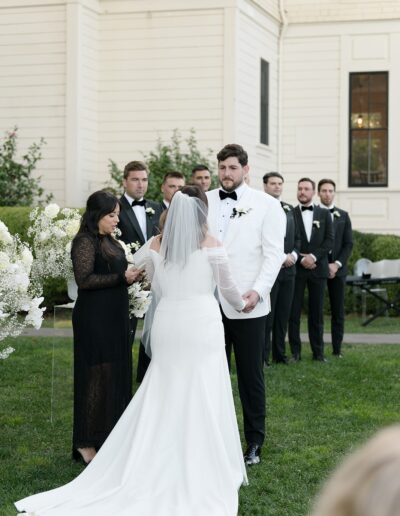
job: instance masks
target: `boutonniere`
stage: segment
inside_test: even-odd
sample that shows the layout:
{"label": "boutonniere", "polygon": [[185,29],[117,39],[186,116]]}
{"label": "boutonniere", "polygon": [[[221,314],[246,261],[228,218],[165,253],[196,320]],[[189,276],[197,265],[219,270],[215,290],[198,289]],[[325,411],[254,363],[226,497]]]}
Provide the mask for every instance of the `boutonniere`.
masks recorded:
{"label": "boutonniere", "polygon": [[333,212],[333,216],[337,218],[339,218],[341,216],[339,212],[336,210]]}
{"label": "boutonniere", "polygon": [[313,226],[317,227],[319,230],[320,226],[320,221],[316,220],[314,221],[313,222]]}
{"label": "boutonniere", "polygon": [[230,218],[240,217],[247,214],[251,211],[252,208],[233,208],[232,214],[231,214]]}
{"label": "boutonniere", "polygon": [[146,214],[150,216],[153,216],[155,214],[155,210],[151,207],[147,207],[145,210]]}
{"label": "boutonniere", "polygon": [[283,209],[287,212],[289,212],[291,209],[289,205],[284,204],[283,207]]}

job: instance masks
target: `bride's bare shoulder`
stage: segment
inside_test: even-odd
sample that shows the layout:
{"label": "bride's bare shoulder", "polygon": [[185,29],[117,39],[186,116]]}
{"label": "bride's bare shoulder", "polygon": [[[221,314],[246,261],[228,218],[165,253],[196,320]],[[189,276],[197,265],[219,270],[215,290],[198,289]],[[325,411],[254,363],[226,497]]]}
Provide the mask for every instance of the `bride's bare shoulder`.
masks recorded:
{"label": "bride's bare shoulder", "polygon": [[212,236],[208,234],[207,234],[201,245],[203,249],[204,248],[211,248],[222,247],[222,243],[219,240]]}

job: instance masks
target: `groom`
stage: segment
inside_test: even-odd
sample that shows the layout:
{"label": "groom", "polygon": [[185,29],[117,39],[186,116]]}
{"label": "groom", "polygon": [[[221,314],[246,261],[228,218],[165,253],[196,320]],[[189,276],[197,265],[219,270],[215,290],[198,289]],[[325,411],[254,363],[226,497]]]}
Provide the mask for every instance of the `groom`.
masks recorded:
{"label": "groom", "polygon": [[248,187],[243,179],[249,170],[247,153],[240,145],[232,144],[225,146],[218,154],[218,172],[221,188],[207,192],[209,207],[209,231],[223,243],[227,251],[234,279],[247,304],[242,313],[234,311],[220,293],[219,296],[224,326],[226,344],[233,344],[235,356],[239,389],[244,419],[244,430],[247,446],[244,456],[247,465],[260,463],[261,448],[265,437],[265,390],[263,368],[263,351],[265,344],[266,315],[270,310],[269,295],[284,258],[283,246],[286,223],[285,217],[279,201],[264,193]]}

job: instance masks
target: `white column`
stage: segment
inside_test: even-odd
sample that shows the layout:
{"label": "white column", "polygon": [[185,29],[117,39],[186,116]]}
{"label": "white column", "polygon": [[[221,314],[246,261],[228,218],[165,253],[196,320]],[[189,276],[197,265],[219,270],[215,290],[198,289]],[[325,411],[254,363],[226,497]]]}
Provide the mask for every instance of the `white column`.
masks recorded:
{"label": "white column", "polygon": [[66,6],[66,103],[65,126],[65,204],[69,207],[79,207],[84,204],[82,184],[82,150],[80,144],[80,113],[82,93],[82,79],[81,75],[82,59],[81,51],[82,11],[82,7],[79,2],[73,3],[69,0]]}

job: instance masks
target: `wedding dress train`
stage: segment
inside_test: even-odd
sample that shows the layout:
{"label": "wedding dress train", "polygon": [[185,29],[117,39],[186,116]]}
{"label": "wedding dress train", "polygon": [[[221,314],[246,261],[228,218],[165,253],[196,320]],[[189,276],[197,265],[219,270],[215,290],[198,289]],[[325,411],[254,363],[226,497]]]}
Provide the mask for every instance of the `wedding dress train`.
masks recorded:
{"label": "wedding dress train", "polygon": [[160,287],[161,297],[156,309],[151,331],[152,360],[143,382],[114,429],[90,465],[74,480],[63,487],[28,497],[16,503],[17,510],[40,516],[236,516],[238,509],[238,489],[246,480],[246,475],[236,418],[226,357],[223,328],[218,304],[213,294],[216,280],[225,296],[238,310],[244,306],[241,297],[231,279],[224,249],[199,250],[193,253],[184,269],[172,266],[168,268],[157,253],[150,251],[155,268],[155,277]]}

